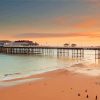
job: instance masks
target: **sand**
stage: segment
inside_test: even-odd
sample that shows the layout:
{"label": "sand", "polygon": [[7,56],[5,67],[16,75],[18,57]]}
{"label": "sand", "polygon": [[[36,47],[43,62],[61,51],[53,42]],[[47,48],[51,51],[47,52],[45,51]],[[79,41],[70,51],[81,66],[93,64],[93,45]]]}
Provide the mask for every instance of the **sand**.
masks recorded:
{"label": "sand", "polygon": [[[43,78],[42,80],[34,81],[14,86],[2,88],[0,88],[0,100],[100,100],[100,77],[87,76],[87,75],[70,72],[64,69],[60,69],[62,70],[58,70],[42,74],[38,75],[34,75],[30,77],[26,77],[29,78]],[[15,81],[17,80],[13,80],[11,81]],[[24,79],[26,78],[21,78]]]}

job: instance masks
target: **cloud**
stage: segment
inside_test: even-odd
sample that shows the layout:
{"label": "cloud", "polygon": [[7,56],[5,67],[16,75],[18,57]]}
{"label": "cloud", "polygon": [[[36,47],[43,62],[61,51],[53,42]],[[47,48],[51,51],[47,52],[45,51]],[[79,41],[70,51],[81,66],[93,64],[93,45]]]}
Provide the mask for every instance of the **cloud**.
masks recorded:
{"label": "cloud", "polygon": [[92,29],[98,27],[100,24],[100,22],[98,18],[86,18],[81,21],[76,23],[77,24],[71,25],[75,28],[82,29]]}
{"label": "cloud", "polygon": [[46,38],[59,37],[71,37],[84,36],[93,36],[93,34],[89,33],[21,33],[23,34],[18,34],[14,35],[14,38]]}
{"label": "cloud", "polygon": [[100,0],[86,0],[84,1],[92,5],[97,7],[98,6],[99,8],[100,4]]}
{"label": "cloud", "polygon": [[94,3],[96,3],[100,2],[100,0],[84,0],[86,1]]}
{"label": "cloud", "polygon": [[97,17],[97,15],[95,16],[73,16],[75,17],[71,16],[70,17],[66,16],[68,17],[63,16],[57,17],[53,20],[53,24],[60,26],[64,26],[65,27],[66,25],[66,29],[68,27],[80,29],[88,29],[95,28],[99,26],[100,26],[100,22],[99,15],[100,17],[99,13]]}

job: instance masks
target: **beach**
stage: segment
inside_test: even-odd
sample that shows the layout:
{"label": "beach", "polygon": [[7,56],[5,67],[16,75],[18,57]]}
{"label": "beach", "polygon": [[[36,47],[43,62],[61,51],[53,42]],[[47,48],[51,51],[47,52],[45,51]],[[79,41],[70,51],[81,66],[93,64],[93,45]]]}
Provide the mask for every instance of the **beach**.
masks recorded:
{"label": "beach", "polygon": [[59,69],[59,70],[47,72],[42,74],[35,75],[28,77],[20,79],[15,80],[11,80],[11,81],[15,81],[19,80],[35,78],[41,78],[41,80],[38,80],[25,83],[18,85],[6,87],[1,87],[0,90],[0,100],[99,100],[100,98],[100,77],[98,76],[90,76],[82,74],[72,72],[68,71],[65,69]]}
{"label": "beach", "polygon": [[100,0],[0,0],[0,100],[100,100]]}

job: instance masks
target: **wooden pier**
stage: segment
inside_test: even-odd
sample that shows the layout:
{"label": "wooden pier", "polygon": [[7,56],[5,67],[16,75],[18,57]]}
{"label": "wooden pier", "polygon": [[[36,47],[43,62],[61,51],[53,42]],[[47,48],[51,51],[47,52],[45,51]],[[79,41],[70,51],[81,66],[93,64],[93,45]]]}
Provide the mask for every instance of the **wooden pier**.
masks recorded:
{"label": "wooden pier", "polygon": [[47,46],[31,46],[33,47],[29,46],[31,47],[0,47],[0,53],[9,54],[34,54],[49,55],[54,55],[55,50],[58,57],[59,56],[69,56],[70,51],[71,52],[72,58],[79,57],[84,57],[84,52],[87,50],[94,50],[95,52],[95,58],[99,58],[100,60],[100,47],[61,47]]}

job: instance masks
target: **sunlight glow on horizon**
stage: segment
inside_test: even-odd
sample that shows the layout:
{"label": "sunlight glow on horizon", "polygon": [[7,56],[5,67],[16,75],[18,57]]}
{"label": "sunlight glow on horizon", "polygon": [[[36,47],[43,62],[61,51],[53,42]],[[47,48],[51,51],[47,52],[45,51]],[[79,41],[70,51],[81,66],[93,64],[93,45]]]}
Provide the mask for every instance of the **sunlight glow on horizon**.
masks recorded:
{"label": "sunlight glow on horizon", "polygon": [[38,1],[34,0],[28,1],[9,1],[9,2],[5,0],[4,1],[0,1],[0,40],[24,40],[29,40],[36,41],[42,44],[46,44],[47,43],[51,45],[61,45],[68,42],[72,43],[74,42],[80,45],[99,45],[100,43],[100,15],[99,11],[100,5],[100,1],[98,0],[86,0],[82,1],[78,0],[66,0],[62,1],[58,0],[53,1],[47,0],[49,1]]}

